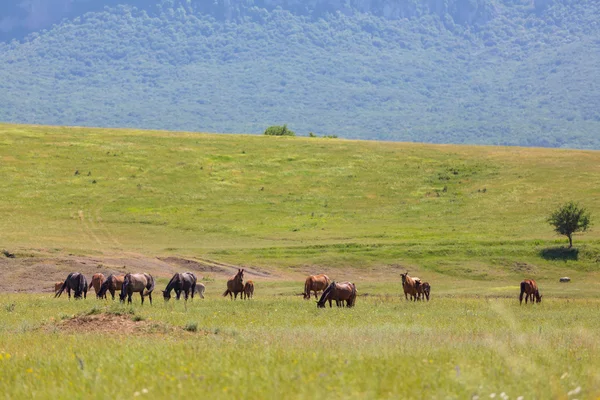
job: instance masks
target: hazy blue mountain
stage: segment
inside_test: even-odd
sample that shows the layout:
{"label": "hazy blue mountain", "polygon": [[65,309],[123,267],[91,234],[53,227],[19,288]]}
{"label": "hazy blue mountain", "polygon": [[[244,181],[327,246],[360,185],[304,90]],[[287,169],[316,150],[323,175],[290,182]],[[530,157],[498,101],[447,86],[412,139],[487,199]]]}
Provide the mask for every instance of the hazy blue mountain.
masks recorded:
{"label": "hazy blue mountain", "polygon": [[[200,131],[260,133],[269,125],[286,123],[299,134],[333,134],[349,138],[587,148],[600,148],[600,3],[592,0],[313,0],[307,1],[261,0],[165,1],[160,3],[138,0],[10,0],[0,6],[0,28],[4,42],[0,42],[0,120],[25,123],[177,129]],[[43,5],[53,4],[51,13],[42,13]]]}

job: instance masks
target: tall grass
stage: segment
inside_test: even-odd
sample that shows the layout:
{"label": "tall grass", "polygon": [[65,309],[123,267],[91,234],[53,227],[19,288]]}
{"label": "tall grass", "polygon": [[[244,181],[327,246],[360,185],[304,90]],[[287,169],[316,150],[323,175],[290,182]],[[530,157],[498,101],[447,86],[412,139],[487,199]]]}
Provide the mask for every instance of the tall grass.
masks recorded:
{"label": "tall grass", "polygon": [[[6,398],[65,397],[119,398],[147,395],[153,398],[188,396],[193,393],[212,398],[312,398],[316,395],[358,398],[488,398],[494,392],[498,399],[502,391],[511,398],[567,398],[568,392],[579,388],[578,398],[595,398],[600,392],[599,301],[588,299],[551,299],[535,306],[519,306],[516,299],[443,298],[417,304],[383,296],[359,297],[356,309],[317,309],[315,303],[296,298],[267,296],[246,302],[212,298],[187,304],[158,302],[152,307],[134,305],[132,312],[143,317],[144,324],[158,323],[176,327],[176,331],[149,330],[137,335],[122,335],[117,331],[100,335],[60,330],[61,315],[84,315],[93,307],[90,302],[57,300],[39,296],[1,295],[0,310],[3,323],[0,329],[0,383]],[[102,306],[105,313],[131,309],[126,306],[112,304]],[[7,313],[5,304],[17,303],[15,312]]]}

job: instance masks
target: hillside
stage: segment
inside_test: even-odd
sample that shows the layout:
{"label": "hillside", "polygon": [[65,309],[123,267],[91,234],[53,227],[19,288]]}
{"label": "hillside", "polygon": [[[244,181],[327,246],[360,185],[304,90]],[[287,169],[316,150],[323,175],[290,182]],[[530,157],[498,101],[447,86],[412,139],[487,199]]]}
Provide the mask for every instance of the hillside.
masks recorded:
{"label": "hillside", "polygon": [[562,271],[597,271],[600,258],[600,232],[596,229],[574,238],[577,249],[566,253],[559,248],[567,244],[565,238],[556,236],[545,221],[551,209],[568,200],[578,201],[592,212],[593,223],[600,214],[600,152],[500,147],[427,145],[312,138],[279,138],[259,136],[0,125],[0,236],[0,246],[22,257],[37,254],[107,256],[141,254],[149,257],[174,255],[270,268],[302,268],[307,265],[365,268],[403,264],[456,276],[484,279],[488,274],[517,273],[524,268],[534,275],[539,268],[558,268]]}
{"label": "hillside", "polygon": [[[268,125],[286,123],[300,134],[335,135],[350,138],[447,143],[489,144],[600,149],[600,89],[594,77],[600,69],[599,29],[600,5],[597,1],[484,0],[472,1],[349,2],[342,6],[333,1],[297,2],[243,2],[165,1],[159,5],[135,0],[94,2],[53,0],[53,26],[47,21],[26,25],[24,20],[37,21],[32,10],[27,12],[11,1],[2,6],[13,23],[4,22],[4,43],[0,43],[0,86],[2,90],[0,120],[9,122],[200,131],[261,133]],[[49,28],[35,33],[33,26]]]}

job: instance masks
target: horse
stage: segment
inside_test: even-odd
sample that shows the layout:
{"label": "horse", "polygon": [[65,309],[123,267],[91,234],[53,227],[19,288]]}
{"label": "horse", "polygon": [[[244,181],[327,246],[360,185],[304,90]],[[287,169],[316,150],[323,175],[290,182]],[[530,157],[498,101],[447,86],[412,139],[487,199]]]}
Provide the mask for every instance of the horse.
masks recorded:
{"label": "horse", "polygon": [[[61,288],[64,282],[65,281],[57,281],[59,282],[55,282],[54,287],[55,291],[54,289],[55,295],[56,295]],[[70,289],[67,288],[68,293],[70,294]]]}
{"label": "horse", "polygon": [[408,295],[412,296],[411,297],[411,300],[415,301],[418,299],[417,286],[416,282],[412,277],[408,276],[408,270],[405,274],[401,274],[402,280],[402,285],[406,300],[408,300]]}
{"label": "horse", "polygon": [[525,302],[527,305],[528,299],[531,300],[532,305],[535,297],[535,303],[541,303],[542,296],[540,295],[538,287],[535,281],[530,279],[526,279],[521,282],[520,287],[520,291],[519,300],[521,305],[522,303],[524,293],[525,295]]}
{"label": "horse", "polygon": [[313,291],[315,298],[318,298],[317,293],[326,289],[330,284],[330,280],[327,275],[321,274],[317,275],[312,275],[307,277],[305,281],[305,287],[303,295],[304,299],[309,300],[311,296],[311,291]]}
{"label": "horse", "polygon": [[60,296],[66,288],[69,298],[71,297],[70,290],[74,290],[74,298],[79,300],[82,296],[86,299],[88,286],[87,281],[84,275],[78,272],[74,272],[69,274],[62,285],[58,292],[55,294],[55,298]]}
{"label": "horse", "polygon": [[173,289],[176,294],[176,299],[179,300],[182,292],[184,292],[185,301],[187,301],[190,293],[193,300],[194,294],[194,290],[196,286],[197,282],[197,278],[193,273],[189,272],[182,273],[177,273],[173,275],[166,288],[163,292],[163,297],[166,302],[171,298],[170,294]]}
{"label": "horse", "polygon": [[205,285],[199,282],[196,285],[195,289],[194,289],[197,294],[203,299],[204,299]]}
{"label": "horse", "polygon": [[95,273],[92,278],[88,289],[91,289],[93,286],[96,293],[96,297],[99,299],[104,298],[106,298],[106,293],[104,293],[102,297],[99,294],[101,286],[105,279],[104,275],[101,273]]}
{"label": "horse", "polygon": [[97,296],[102,298],[106,298],[106,293],[108,290],[111,294],[113,301],[115,298],[115,294],[116,290],[122,290],[122,286],[124,279],[124,275],[120,275],[116,276],[111,273],[101,285],[99,291],[97,292]]}
{"label": "horse", "polygon": [[[149,296],[150,303],[152,306],[152,291],[154,290],[155,284],[154,278],[150,275],[145,273],[133,274],[128,273],[125,277],[123,283],[120,295],[120,301],[124,302],[126,297],[128,304],[132,303],[132,295],[135,291],[140,293],[142,305],[143,305],[145,296]],[[145,288],[147,292],[143,292]]]}
{"label": "horse", "polygon": [[416,282],[417,290],[418,300],[424,299],[426,298],[428,302],[429,301],[430,293],[430,284],[427,282],[421,282],[420,280]]}
{"label": "horse", "polygon": [[317,302],[317,308],[325,308],[325,302],[328,301],[331,309],[332,305],[332,300],[335,300],[338,307],[344,306],[344,301],[346,301],[347,307],[352,307],[355,305],[356,293],[356,287],[354,283],[349,282],[337,283],[334,280],[323,292],[322,296]]}
{"label": "horse", "polygon": [[245,283],[242,295],[244,299],[249,299],[253,297],[254,289],[254,285],[253,281],[250,280]]}
{"label": "horse", "polygon": [[237,299],[237,295],[239,292],[241,297],[244,289],[243,279],[244,269],[238,269],[238,272],[227,281],[227,290],[223,294],[224,297],[228,295],[233,299]]}

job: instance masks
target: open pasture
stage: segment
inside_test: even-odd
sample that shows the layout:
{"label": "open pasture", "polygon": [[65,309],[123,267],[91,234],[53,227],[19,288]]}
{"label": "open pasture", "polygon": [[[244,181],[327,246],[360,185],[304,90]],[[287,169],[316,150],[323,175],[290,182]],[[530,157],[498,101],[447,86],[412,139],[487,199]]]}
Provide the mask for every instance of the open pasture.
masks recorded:
{"label": "open pasture", "polygon": [[205,300],[171,302],[155,301],[154,306],[141,306],[137,298],[131,308],[113,301],[52,299],[49,295],[0,294],[0,383],[5,398],[26,398],[84,397],[101,399],[146,396],[150,398],[187,397],[191,393],[209,398],[313,398],[317,395],[352,398],[488,398],[493,393],[504,393],[512,399],[595,398],[600,394],[600,338],[600,299],[579,299],[553,298],[533,306],[519,306],[516,298],[435,297],[428,303],[405,302],[398,294],[359,296],[355,309],[317,309],[314,300],[306,301],[300,297],[278,295],[278,285],[270,284],[251,301],[232,301],[222,298],[216,287],[210,290]]}
{"label": "open pasture", "polygon": [[[555,235],[546,220],[551,209],[567,200],[578,201],[592,213],[592,224],[600,213],[600,152],[470,146],[452,146],[124,130],[0,125],[0,249],[6,250],[0,257],[0,387],[5,398],[170,398],[174,397],[239,398],[463,398],[586,399],[600,396],[600,229],[575,236],[574,249],[565,249],[566,239]],[[135,293],[132,306],[96,299],[92,290],[84,301],[51,298],[54,284],[76,270],[86,275],[147,272],[157,279],[153,306],[141,304]],[[317,309],[315,300],[304,301],[301,294],[306,274],[325,273],[335,280],[355,282],[358,292],[355,309]],[[193,271],[206,286],[206,300],[163,302],[161,292],[174,272]],[[257,287],[252,301],[223,299],[226,278],[243,266]],[[407,271],[431,283],[431,302],[404,302],[399,273]],[[544,297],[541,304],[518,306],[519,282],[525,278],[535,278]],[[570,276],[571,284],[558,283],[561,276]]]}

